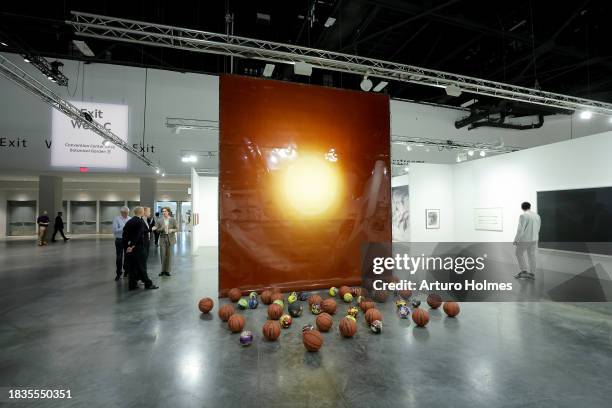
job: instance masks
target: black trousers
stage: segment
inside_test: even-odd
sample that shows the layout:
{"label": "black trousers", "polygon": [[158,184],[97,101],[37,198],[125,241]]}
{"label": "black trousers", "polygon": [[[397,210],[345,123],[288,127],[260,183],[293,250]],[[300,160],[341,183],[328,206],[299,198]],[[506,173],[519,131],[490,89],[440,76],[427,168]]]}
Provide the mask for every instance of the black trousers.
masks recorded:
{"label": "black trousers", "polygon": [[115,238],[116,258],[116,273],[117,275],[121,275],[124,268],[124,253],[123,240],[120,238]]}
{"label": "black trousers", "polygon": [[55,241],[56,234],[59,232],[64,240],[66,240],[67,239],[64,233],[63,228],[54,227],[54,231],[52,237],[52,241]]}
{"label": "black trousers", "polygon": [[158,246],[159,242],[160,232],[156,231],[154,231],[154,233],[155,245]]}
{"label": "black trousers", "polygon": [[144,247],[139,248],[137,247],[130,253],[125,253],[125,267],[128,272],[129,280],[129,288],[136,288],[138,280],[141,280],[145,285],[145,287],[150,287],[153,283],[148,276],[146,268],[146,260],[147,254]]}

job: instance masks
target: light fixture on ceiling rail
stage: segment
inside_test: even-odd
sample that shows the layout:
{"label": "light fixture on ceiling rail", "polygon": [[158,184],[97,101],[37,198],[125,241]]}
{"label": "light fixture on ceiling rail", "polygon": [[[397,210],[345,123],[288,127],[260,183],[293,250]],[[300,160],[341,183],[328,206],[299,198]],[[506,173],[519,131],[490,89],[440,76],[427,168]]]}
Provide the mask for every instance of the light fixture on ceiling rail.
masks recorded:
{"label": "light fixture on ceiling rail", "polygon": [[413,149],[411,145],[406,145],[406,150],[410,152]]}
{"label": "light fixture on ceiling rail", "polygon": [[155,170],[157,175],[158,174],[160,173],[160,169],[158,168]]}
{"label": "light fixture on ceiling rail", "polygon": [[198,160],[196,155],[192,154],[190,155],[186,155],[181,157],[181,161],[184,163],[196,163]]}
{"label": "light fixture on ceiling rail", "polygon": [[161,176],[164,177],[165,177],[165,173],[162,173]]}
{"label": "light fixture on ceiling rail", "polygon": [[181,130],[196,130],[217,131],[219,130],[218,121],[202,119],[176,118],[167,117],[166,120],[165,126],[173,131],[174,135],[175,134],[179,135]]}
{"label": "light fixture on ceiling rail", "polygon": [[102,144],[104,145],[102,146],[109,147],[112,145],[112,142],[109,140],[104,140]]}
{"label": "light fixture on ceiling rail", "polygon": [[332,26],[333,26],[336,21],[336,19],[332,17],[328,17],[324,24],[324,27],[329,28]]}
{"label": "light fixture on ceiling rail", "polygon": [[423,147],[425,151],[431,147],[436,147],[438,151],[453,150],[460,150],[466,152],[466,157],[472,157],[477,152],[483,151],[497,154],[509,153],[521,150],[521,148],[506,145],[499,142],[494,143],[468,142],[457,140],[447,140],[428,138],[402,136],[404,135],[391,134],[391,144],[404,145],[409,152],[408,146],[414,146]]}
{"label": "light fixture on ceiling rail", "polygon": [[462,93],[462,91],[460,87],[454,84],[450,84],[445,87],[446,94],[449,96],[455,97],[459,97]]}
{"label": "light fixture on ceiling rail", "polygon": [[580,118],[586,120],[591,119],[593,114],[591,111],[587,110],[580,112]]}
{"label": "light fixture on ceiling rail", "polygon": [[72,19],[65,22],[74,28],[77,36],[155,46],[195,52],[201,52],[274,62],[287,63],[301,61],[320,69],[362,75],[367,72],[378,78],[402,82],[414,83],[427,86],[447,87],[453,85],[467,93],[562,109],[577,110],[589,109],[594,112],[605,114],[612,114],[612,104],[493,81],[371,58],[294,45],[203,31],[117,18],[94,14],[71,11]]}
{"label": "light fixture on ceiling rail", "polygon": [[467,154],[471,157],[474,156],[474,152],[475,154],[474,150],[468,150]]}
{"label": "light fixture on ceiling rail", "polygon": [[470,107],[472,105],[478,102],[478,100],[476,99],[471,99],[461,104],[460,106],[464,108]]}
{"label": "light fixture on ceiling rail", "polygon": [[409,166],[405,166],[407,167],[404,167],[404,172],[406,172],[406,173],[410,171],[410,170]]}
{"label": "light fixture on ceiling rail", "polygon": [[375,92],[379,92],[383,90],[388,84],[388,82],[386,81],[381,81],[374,87],[373,91]]}
{"label": "light fixture on ceiling rail", "polygon": [[4,47],[8,47],[8,44],[4,42],[1,42],[0,40],[0,45]]}
{"label": "light fixture on ceiling rail", "polygon": [[266,64],[263,71],[263,76],[268,78],[271,77],[275,68],[275,65],[273,64]]}
{"label": "light fixture on ceiling rail", "polygon": [[296,61],[294,65],[294,75],[311,76],[312,74],[312,70],[313,66],[311,64],[301,61]]}
{"label": "light fixture on ceiling rail", "polygon": [[365,75],[362,80],[360,84],[360,88],[364,91],[367,92],[371,90],[373,86],[373,84],[371,80],[369,79],[367,75]]}
{"label": "light fixture on ceiling rail", "polygon": [[82,40],[77,40],[75,39],[71,41],[75,47],[79,52],[85,56],[90,57],[94,57],[95,55],[91,49],[86,42]]}
{"label": "light fixture on ceiling rail", "polygon": [[481,150],[480,152],[480,156],[483,157],[487,156],[486,155],[486,151],[485,150]]}

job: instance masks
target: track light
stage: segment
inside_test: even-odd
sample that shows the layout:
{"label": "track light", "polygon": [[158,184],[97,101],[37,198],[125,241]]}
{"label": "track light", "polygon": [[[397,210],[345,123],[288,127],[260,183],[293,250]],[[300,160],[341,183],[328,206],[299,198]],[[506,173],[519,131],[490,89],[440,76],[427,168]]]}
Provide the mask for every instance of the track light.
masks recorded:
{"label": "track light", "polygon": [[161,176],[164,177],[165,177],[165,173],[162,173]]}
{"label": "track light", "polygon": [[412,152],[412,147],[411,145],[407,145],[406,148],[406,150],[410,152],[411,150]]}
{"label": "track light", "polygon": [[404,169],[405,172],[409,172],[409,170],[410,170],[408,166],[407,165]]}
{"label": "track light", "polygon": [[1,45],[5,47],[8,47],[8,45],[4,42],[0,42],[0,46]]}
{"label": "track light", "polygon": [[612,122],[612,116],[610,117],[608,118],[610,119],[608,119],[611,124]]}
{"label": "track light", "polygon": [[332,17],[328,17],[324,24],[324,27],[328,28],[332,26],[336,21],[336,19]]}
{"label": "track light", "polygon": [[373,85],[372,81],[365,75],[363,78],[363,79],[360,84],[360,88],[364,91],[367,92],[371,90]]}
{"label": "track light", "polygon": [[111,146],[112,142],[111,144],[111,141],[107,140],[104,140],[102,144],[103,144],[103,146],[107,147]]}
{"label": "track light", "polygon": [[462,91],[457,85],[452,84],[445,87],[446,94],[450,96],[457,97],[461,95]]}
{"label": "track light", "polygon": [[470,150],[469,149],[468,154],[470,157],[474,155],[474,151],[472,150]]}
{"label": "track light", "polygon": [[160,170],[158,169],[156,169],[156,174],[159,174],[160,172]]}
{"label": "track light", "polygon": [[30,63],[30,60],[26,57],[24,57],[24,62],[29,63]]}
{"label": "track light", "polygon": [[386,81],[381,81],[374,87],[373,91],[375,92],[379,92],[383,89],[388,85],[388,82]]}
{"label": "track light", "polygon": [[483,150],[480,151],[480,156],[483,157],[487,156],[486,155],[486,152]]}
{"label": "track light", "polygon": [[582,111],[580,114],[580,118],[586,120],[591,119],[592,115],[592,112],[587,110],[588,111]]}
{"label": "track light", "polygon": [[182,156],[181,161],[184,163],[193,163],[197,162],[197,156],[193,155]]}

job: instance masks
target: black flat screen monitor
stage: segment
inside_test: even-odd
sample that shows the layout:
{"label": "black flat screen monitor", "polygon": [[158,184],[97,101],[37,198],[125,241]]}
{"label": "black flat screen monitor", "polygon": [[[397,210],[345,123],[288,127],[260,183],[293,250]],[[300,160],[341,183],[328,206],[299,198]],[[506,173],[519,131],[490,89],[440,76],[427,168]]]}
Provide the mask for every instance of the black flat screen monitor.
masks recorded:
{"label": "black flat screen monitor", "polygon": [[612,255],[612,187],[580,189],[537,192],[537,210],[541,218],[540,242],[538,247],[577,252]]}

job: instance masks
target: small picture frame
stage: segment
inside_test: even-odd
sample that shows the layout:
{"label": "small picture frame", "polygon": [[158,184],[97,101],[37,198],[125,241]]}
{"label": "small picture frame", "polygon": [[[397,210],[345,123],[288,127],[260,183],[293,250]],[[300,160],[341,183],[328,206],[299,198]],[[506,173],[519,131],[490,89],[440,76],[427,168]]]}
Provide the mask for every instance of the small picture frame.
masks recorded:
{"label": "small picture frame", "polygon": [[440,227],[440,210],[438,209],[426,209],[426,229],[439,229]]}

